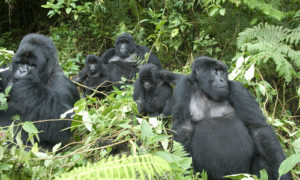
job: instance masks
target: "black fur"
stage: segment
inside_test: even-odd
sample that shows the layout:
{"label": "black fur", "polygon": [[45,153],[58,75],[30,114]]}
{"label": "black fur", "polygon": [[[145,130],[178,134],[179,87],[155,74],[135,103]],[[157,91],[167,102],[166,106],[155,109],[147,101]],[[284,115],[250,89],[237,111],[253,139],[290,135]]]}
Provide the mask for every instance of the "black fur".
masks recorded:
{"label": "black fur", "polygon": [[[221,179],[222,176],[238,173],[249,173],[259,175],[259,170],[266,169],[270,180],[274,180],[278,178],[278,169],[280,164],[285,158],[284,154],[275,133],[267,123],[263,114],[254,98],[243,85],[238,82],[227,80],[227,67],[222,62],[206,57],[196,58],[192,66],[192,74],[181,78],[174,90],[174,107],[172,112],[174,120],[171,128],[175,131],[174,140],[182,143],[193,159],[193,166],[195,171],[200,172],[204,169],[208,174],[210,179]],[[280,179],[291,179],[290,173]]]}
{"label": "black fur", "polygon": [[128,33],[123,33],[117,37],[115,43],[115,47],[107,50],[104,53],[101,57],[101,59],[104,63],[108,65],[110,76],[111,81],[116,82],[120,81],[122,76],[128,79],[131,79],[136,76],[136,74],[139,70],[139,65],[149,63],[154,64],[161,68],[161,64],[159,60],[155,54],[151,53],[149,57],[148,62],[142,62],[145,58],[145,54],[149,52],[149,50],[147,47],[136,44],[132,36]]}
{"label": "black fur", "polygon": [[161,70],[160,73],[160,77],[164,82],[169,83],[173,85],[176,85],[180,79],[185,75],[181,74],[175,73],[165,70]]}
{"label": "black fur", "polygon": [[100,92],[95,94],[98,98],[102,98],[106,96],[104,95],[111,91],[111,83],[109,83],[109,74],[107,66],[102,62],[98,56],[94,55],[88,55],[86,58],[86,62],[85,66],[80,72],[77,79],[74,80],[88,87],[88,90],[86,87],[84,90],[84,95],[91,95],[95,91],[91,89],[94,89]]}
{"label": "black fur", "polygon": [[135,81],[133,97],[136,102],[138,106],[139,113],[143,115],[156,116],[163,114],[164,115],[170,115],[170,110],[169,106],[171,106],[171,101],[173,93],[173,88],[167,83],[160,79],[159,74],[160,76],[160,69],[156,65],[150,64],[146,64],[140,69],[139,73],[139,77]]}
{"label": "black fur", "polygon": [[[15,55],[14,55],[12,64],[10,68],[8,82],[3,86],[12,85],[8,102],[8,111],[0,111],[0,121],[2,126],[11,123],[10,116],[16,113],[20,115],[22,122],[29,121],[34,122],[39,120],[56,119],[60,119],[60,115],[72,108],[75,102],[79,99],[79,95],[78,91],[71,81],[64,75],[58,61],[56,48],[52,41],[47,37],[39,34],[29,34],[23,38]],[[37,123],[34,124],[40,132],[39,135],[40,142],[39,143],[42,147],[49,150],[56,144],[61,142],[63,145],[67,143],[71,136],[71,132],[70,129],[64,130],[65,128],[69,128],[72,121],[62,120]],[[24,143],[26,143],[28,136],[23,130],[21,137]]]}

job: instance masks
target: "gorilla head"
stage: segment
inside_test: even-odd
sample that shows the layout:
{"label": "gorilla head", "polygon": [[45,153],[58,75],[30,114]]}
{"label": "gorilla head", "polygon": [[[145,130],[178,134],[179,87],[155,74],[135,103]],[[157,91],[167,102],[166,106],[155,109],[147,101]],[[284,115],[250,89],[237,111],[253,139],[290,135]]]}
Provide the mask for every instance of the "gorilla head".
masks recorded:
{"label": "gorilla head", "polygon": [[159,69],[156,65],[152,64],[146,64],[140,69],[139,74],[139,78],[140,82],[145,90],[149,92],[155,89],[157,85],[157,82],[159,78],[159,74],[160,70]]}
{"label": "gorilla head", "polygon": [[58,64],[57,52],[56,48],[51,40],[45,36],[37,34],[30,34],[25,36],[22,40],[16,53],[13,58],[12,66],[13,78],[13,82],[15,82],[24,79],[38,80],[41,82],[46,83],[50,75],[56,70],[62,70]]}
{"label": "gorilla head", "polygon": [[192,65],[192,75],[193,77],[198,83],[199,88],[201,88],[205,94],[213,100],[218,101],[223,101],[227,96],[228,98],[228,79],[227,66],[223,63],[220,61],[215,60],[207,57],[200,57],[196,58]]}
{"label": "gorilla head", "polygon": [[91,54],[87,56],[86,59],[86,65],[87,71],[91,74],[89,75],[93,75],[96,74],[99,70],[103,69],[101,67],[103,64],[98,56]]}
{"label": "gorilla head", "polygon": [[116,55],[122,58],[126,58],[130,56],[134,51],[136,46],[136,44],[131,34],[127,33],[124,33],[120,35],[116,38],[115,45]]}

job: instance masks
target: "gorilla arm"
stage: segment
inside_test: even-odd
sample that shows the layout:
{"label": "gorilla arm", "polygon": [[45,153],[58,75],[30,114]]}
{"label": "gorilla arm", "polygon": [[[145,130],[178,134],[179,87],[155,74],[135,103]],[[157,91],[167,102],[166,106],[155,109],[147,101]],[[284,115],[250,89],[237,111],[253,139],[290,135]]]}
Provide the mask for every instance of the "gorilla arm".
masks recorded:
{"label": "gorilla arm", "polygon": [[191,117],[189,106],[191,99],[191,95],[193,87],[192,88],[192,83],[190,80],[191,76],[184,76],[178,83],[176,87],[175,86],[174,94],[173,98],[174,106],[172,110],[173,119],[172,130],[174,130],[174,140],[180,142],[184,146],[187,151],[187,152],[191,153],[191,142],[194,129]]}
{"label": "gorilla arm", "polygon": [[113,48],[111,48],[105,51],[100,58],[101,60],[104,64],[108,64],[110,59],[114,56],[116,55],[115,47]]}
{"label": "gorilla arm", "polygon": [[[284,154],[275,133],[272,129],[267,123],[265,118],[258,104],[255,100],[254,96],[250,94],[248,90],[240,83],[235,81],[228,81],[229,87],[229,99],[236,113],[240,119],[244,122],[253,138],[256,146],[259,153],[266,161],[266,162],[270,168],[271,173],[274,177],[278,177],[278,169],[281,163],[285,158]],[[290,174],[287,174],[280,179],[291,179]]]}
{"label": "gorilla arm", "polygon": [[142,114],[140,113],[144,112],[144,107],[142,102],[144,102],[144,91],[143,86],[140,81],[140,78],[137,78],[135,81],[134,87],[133,98],[137,105],[139,113]]}
{"label": "gorilla arm", "polygon": [[160,73],[160,77],[164,82],[169,83],[176,85],[178,82],[184,75],[175,73],[165,70],[161,70]]}

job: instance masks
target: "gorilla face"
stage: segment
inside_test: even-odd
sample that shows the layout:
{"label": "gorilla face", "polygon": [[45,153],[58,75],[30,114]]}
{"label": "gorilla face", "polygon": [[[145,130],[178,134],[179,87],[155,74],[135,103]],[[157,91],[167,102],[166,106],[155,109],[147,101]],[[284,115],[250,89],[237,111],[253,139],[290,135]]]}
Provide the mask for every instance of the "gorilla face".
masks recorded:
{"label": "gorilla face", "polygon": [[47,78],[49,73],[45,67],[46,61],[43,55],[39,49],[31,50],[33,49],[27,48],[19,48],[14,57],[13,58],[12,66],[13,72],[13,82],[14,82],[25,79],[29,79],[40,80],[44,82],[46,81],[46,76]]}
{"label": "gorilla face", "polygon": [[115,44],[116,55],[122,58],[126,58],[130,56],[133,52],[136,45],[132,36],[128,33],[124,33],[117,37]]}
{"label": "gorilla face", "polygon": [[146,91],[151,91],[151,90],[153,87],[152,79],[150,78],[146,78],[146,77],[142,79],[143,86]]}
{"label": "gorilla face", "polygon": [[59,65],[57,55],[57,51],[55,46],[51,40],[47,37],[42,35],[36,34],[29,34],[24,37],[21,42],[17,51],[13,58],[12,67],[12,81],[14,82],[22,80],[28,80],[28,79],[36,81],[43,83],[47,83],[48,79],[52,72],[57,71],[61,71],[61,67]]}
{"label": "gorilla face", "polygon": [[139,73],[140,77],[140,82],[145,90],[149,92],[156,88],[157,84],[157,80],[159,77],[159,70],[157,66],[152,64],[146,64],[141,68]]}
{"label": "gorilla face", "polygon": [[198,87],[200,87],[207,96],[216,101],[224,101],[228,96],[228,79],[227,68],[225,64],[220,61],[205,57],[198,57],[200,58],[196,58],[192,66],[192,76],[196,79],[198,83]]}
{"label": "gorilla face", "polygon": [[88,55],[86,58],[86,66],[88,69],[88,73],[89,71],[91,75],[93,75],[97,73],[101,68],[102,63],[101,62],[100,58],[95,55]]}

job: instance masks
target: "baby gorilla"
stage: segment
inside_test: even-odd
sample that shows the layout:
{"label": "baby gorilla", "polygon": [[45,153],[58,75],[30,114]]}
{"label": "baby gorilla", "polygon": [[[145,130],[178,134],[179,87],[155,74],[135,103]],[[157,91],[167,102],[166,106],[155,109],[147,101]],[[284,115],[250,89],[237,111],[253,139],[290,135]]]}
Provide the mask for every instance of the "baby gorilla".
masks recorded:
{"label": "baby gorilla", "polygon": [[105,64],[101,61],[99,57],[91,54],[86,57],[86,61],[85,66],[81,71],[78,78],[74,80],[88,87],[84,89],[84,95],[91,95],[94,91],[95,90],[99,92],[94,94],[99,98],[101,98],[105,97],[105,93],[109,92],[111,89],[111,85],[109,82],[109,75],[108,70]]}
{"label": "baby gorilla", "polygon": [[162,114],[165,115],[170,115],[169,109],[170,109],[173,92],[173,88],[167,83],[163,81],[160,77],[160,69],[156,65],[150,64],[145,64],[140,70],[138,79],[135,81],[133,97],[137,104],[139,112],[142,115],[157,116]]}
{"label": "baby gorilla", "polygon": [[[220,61],[205,57],[200,57],[195,59],[192,65],[192,73],[180,79],[174,91],[174,106],[172,111],[173,119],[172,129],[175,133],[173,139],[183,144],[192,157],[194,170],[201,173],[204,170],[208,173],[209,179],[221,179],[226,175],[241,173],[249,173],[259,175],[260,169],[266,169],[270,180],[274,180],[278,179],[278,169],[280,164],[285,158],[284,154],[275,133],[267,123],[263,114],[254,98],[243,85],[238,82],[228,80],[227,68],[225,64]],[[280,178],[283,179],[291,179],[290,173]]]}

